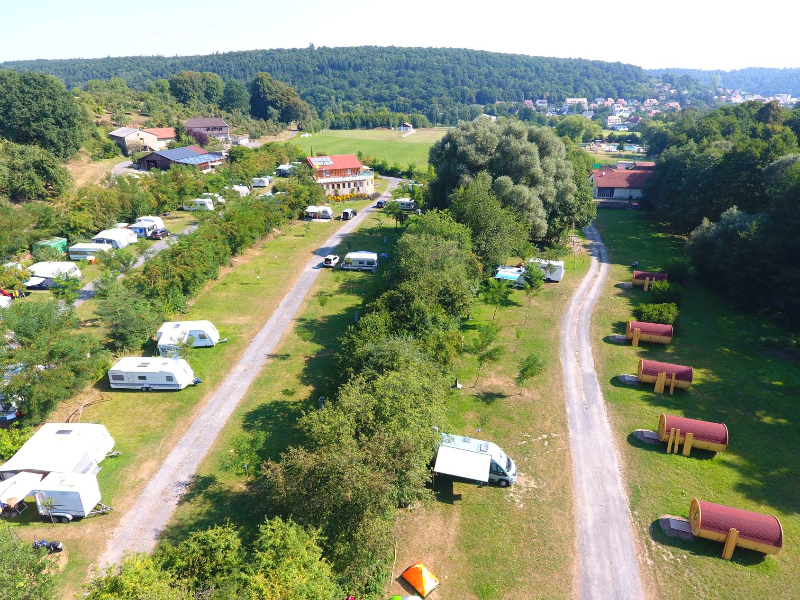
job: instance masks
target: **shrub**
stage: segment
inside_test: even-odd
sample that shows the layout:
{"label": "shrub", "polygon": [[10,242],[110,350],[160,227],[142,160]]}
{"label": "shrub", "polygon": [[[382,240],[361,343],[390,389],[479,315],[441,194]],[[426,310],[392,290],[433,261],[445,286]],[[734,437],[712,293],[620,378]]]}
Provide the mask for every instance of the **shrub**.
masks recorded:
{"label": "shrub", "polygon": [[679,310],[676,304],[672,303],[661,303],[659,304],[642,304],[633,309],[634,315],[638,321],[674,325],[679,315]]}
{"label": "shrub", "polygon": [[690,264],[688,260],[684,258],[675,258],[666,262],[664,266],[663,271],[667,273],[670,281],[679,284],[685,283],[690,278]]}
{"label": "shrub", "polygon": [[676,305],[680,305],[683,291],[680,285],[666,281],[654,281],[650,287],[649,291],[655,304],[671,303]]}
{"label": "shrub", "polygon": [[7,460],[17,452],[32,434],[31,428],[25,427],[21,427],[17,425],[13,425],[8,428],[0,429],[0,460]]}

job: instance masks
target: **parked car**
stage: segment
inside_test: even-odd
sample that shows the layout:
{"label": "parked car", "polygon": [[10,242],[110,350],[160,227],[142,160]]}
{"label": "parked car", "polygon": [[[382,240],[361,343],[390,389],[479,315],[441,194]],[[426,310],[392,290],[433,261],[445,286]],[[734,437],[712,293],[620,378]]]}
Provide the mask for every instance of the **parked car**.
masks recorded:
{"label": "parked car", "polygon": [[162,229],[157,229],[150,233],[147,239],[155,240],[159,240],[167,237],[170,235],[170,231],[165,228],[160,228]]}
{"label": "parked car", "polygon": [[357,212],[356,209],[348,208],[349,209],[344,209],[341,215],[341,220],[349,220],[357,216]]}
{"label": "parked car", "polygon": [[16,420],[20,415],[17,405],[14,402],[0,401],[0,426],[10,423]]}
{"label": "parked car", "polygon": [[324,258],[322,265],[324,267],[334,268],[338,263],[340,261],[340,257],[336,255],[329,255]]}
{"label": "parked car", "polygon": [[384,208],[386,205],[386,201],[384,200],[378,200],[375,206],[378,208]]}

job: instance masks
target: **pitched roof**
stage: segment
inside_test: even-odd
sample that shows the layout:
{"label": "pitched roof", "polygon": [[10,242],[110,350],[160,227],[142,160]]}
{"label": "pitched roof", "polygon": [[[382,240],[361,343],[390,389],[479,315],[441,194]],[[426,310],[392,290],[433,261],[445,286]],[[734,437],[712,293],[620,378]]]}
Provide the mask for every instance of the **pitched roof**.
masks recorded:
{"label": "pitched roof", "polygon": [[159,139],[175,139],[176,135],[174,128],[170,127],[166,127],[162,128],[154,128],[142,129],[146,132],[155,135]]}
{"label": "pitched roof", "polygon": [[193,151],[198,154],[202,155],[203,154],[208,154],[208,151],[198,146],[194,145],[192,145],[185,147],[188,149]]}
{"label": "pitched roof", "polygon": [[153,153],[169,160],[176,161],[190,157],[199,155],[199,153],[189,147],[178,148],[158,151]]}
{"label": "pitched roof", "polygon": [[128,136],[137,132],[138,130],[134,128],[126,127],[121,127],[109,133],[109,136],[114,137],[124,138]]}
{"label": "pitched roof", "polygon": [[226,127],[229,125],[218,117],[213,117],[209,118],[190,118],[185,121],[184,125],[187,129],[194,128],[217,127]]}
{"label": "pitched roof", "polygon": [[655,162],[651,161],[635,161],[634,164],[634,168],[637,169],[653,169],[655,165]]}
{"label": "pitched roof", "polygon": [[592,172],[595,185],[599,188],[641,189],[643,189],[646,182],[653,174],[652,169],[640,169],[618,170],[608,167],[603,167]]}
{"label": "pitched roof", "polygon": [[335,155],[327,156],[307,157],[307,162],[312,169],[319,170],[352,169],[361,169],[362,165],[355,155]]}

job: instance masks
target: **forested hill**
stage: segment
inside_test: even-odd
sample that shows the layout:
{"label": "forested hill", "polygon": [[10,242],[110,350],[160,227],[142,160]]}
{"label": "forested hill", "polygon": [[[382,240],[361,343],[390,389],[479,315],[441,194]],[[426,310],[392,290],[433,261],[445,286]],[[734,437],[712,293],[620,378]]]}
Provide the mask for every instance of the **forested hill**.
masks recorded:
{"label": "forested hill", "polygon": [[800,96],[800,68],[788,68],[784,69],[772,68],[758,68],[754,67],[729,71],[715,70],[703,71],[705,70],[675,68],[650,70],[646,71],[653,76],[658,77],[665,73],[690,76],[705,84],[715,84],[727,89],[734,89],[764,96],[770,96],[781,93],[789,93],[795,96]]}
{"label": "forested hill", "polygon": [[651,78],[642,68],[628,64],[586,60],[536,57],[461,49],[379,47],[363,47],[259,50],[184,57],[112,57],[97,59],[40,60],[0,63],[0,69],[37,70],[57,76],[70,88],[84,85],[88,80],[121,77],[132,87],[142,89],[152,80],[169,77],[182,70],[215,72],[225,80],[249,81],[258,73],[264,71],[296,88],[303,98],[321,111],[329,110],[333,112],[384,107],[397,112],[446,112],[472,103],[485,104],[500,100],[521,101],[525,99],[547,98],[552,101],[574,96],[591,98],[600,97],[645,98],[651,88]]}

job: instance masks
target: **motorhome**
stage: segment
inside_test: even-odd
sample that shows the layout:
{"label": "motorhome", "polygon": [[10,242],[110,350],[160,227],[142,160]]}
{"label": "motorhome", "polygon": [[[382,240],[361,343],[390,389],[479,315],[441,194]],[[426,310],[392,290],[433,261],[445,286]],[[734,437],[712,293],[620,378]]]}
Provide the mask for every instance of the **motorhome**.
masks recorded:
{"label": "motorhome", "polygon": [[162,218],[157,216],[141,216],[136,219],[135,225],[141,222],[151,222],[155,224],[157,229],[164,229],[165,227],[164,222]]}
{"label": "motorhome", "polygon": [[83,518],[91,515],[102,499],[96,474],[68,474],[55,472],[47,475],[39,482],[35,484],[32,490],[39,514],[55,521],[68,522],[75,518]]}
{"label": "motorhome", "polygon": [[399,198],[394,200],[401,209],[405,211],[413,211],[416,207],[415,201],[410,198]]}
{"label": "motorhome", "polygon": [[334,218],[334,214],[332,209],[327,206],[312,206],[307,207],[304,212],[305,218],[314,220],[319,219],[329,220]]}
{"label": "motorhome", "polygon": [[346,253],[342,265],[342,269],[362,271],[370,271],[374,273],[377,271],[378,263],[378,256],[375,252],[357,251]]}
{"label": "motorhome", "polygon": [[62,274],[72,278],[81,278],[81,272],[74,262],[55,261],[53,262],[42,262],[36,263],[26,268],[31,275],[31,279],[23,284],[27,287],[36,288],[48,288],[52,286],[55,278]]}
{"label": "motorhome", "polygon": [[208,320],[165,322],[159,329],[156,335],[159,353],[163,357],[177,357],[180,348],[191,336],[193,347],[208,347],[216,345],[220,340],[220,334],[214,325]]}
{"label": "motorhome", "polygon": [[490,482],[495,483],[501,487],[506,487],[517,482],[517,468],[515,463],[500,447],[493,443],[468,437],[442,433],[440,445],[435,455],[434,472],[441,475],[447,475],[469,481],[484,483]]}
{"label": "motorhome", "polygon": [[536,258],[530,259],[529,263],[534,265],[544,273],[546,281],[553,282],[558,282],[562,281],[565,271],[565,265],[564,261],[547,260],[543,259]]}
{"label": "motorhome", "polygon": [[266,176],[262,177],[256,177],[252,178],[251,183],[252,181],[252,187],[265,187],[269,186],[272,181],[272,177]]}
{"label": "motorhome", "polygon": [[209,198],[197,198],[183,202],[183,209],[186,211],[215,211],[213,200]]}
{"label": "motorhome", "polygon": [[69,247],[68,252],[69,258],[72,260],[89,260],[97,256],[99,253],[108,251],[112,249],[111,244],[89,243],[79,243]]}
{"label": "motorhome", "polygon": [[108,371],[109,383],[112,388],[125,389],[133,389],[145,391],[160,390],[181,390],[190,385],[201,383],[199,379],[195,377],[191,368],[185,360],[177,358],[151,357],[123,357]]}
{"label": "motorhome", "polygon": [[115,249],[121,249],[138,242],[137,234],[127,228],[114,228],[112,229],[104,230],[100,232],[92,238],[92,242],[109,244]]}
{"label": "motorhome", "polygon": [[129,226],[129,230],[134,232],[138,238],[148,238],[152,232],[158,229],[157,223],[150,221],[137,221],[137,222]]}
{"label": "motorhome", "polygon": [[343,210],[341,216],[341,220],[350,220],[356,216],[357,216],[357,210],[352,208],[348,208]]}

